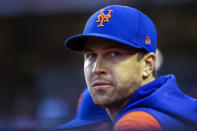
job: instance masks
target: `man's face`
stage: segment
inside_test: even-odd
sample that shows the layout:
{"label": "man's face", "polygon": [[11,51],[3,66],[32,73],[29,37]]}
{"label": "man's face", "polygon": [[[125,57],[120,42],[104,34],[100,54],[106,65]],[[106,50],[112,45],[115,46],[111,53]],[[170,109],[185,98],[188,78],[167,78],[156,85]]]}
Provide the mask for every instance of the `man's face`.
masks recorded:
{"label": "man's face", "polygon": [[136,49],[129,46],[125,45],[112,41],[99,38],[89,38],[85,44],[84,51],[84,72],[87,85],[91,95],[95,104],[102,107],[107,107],[113,104],[121,103],[129,99],[141,85],[142,79],[142,68],[143,62],[140,60]]}

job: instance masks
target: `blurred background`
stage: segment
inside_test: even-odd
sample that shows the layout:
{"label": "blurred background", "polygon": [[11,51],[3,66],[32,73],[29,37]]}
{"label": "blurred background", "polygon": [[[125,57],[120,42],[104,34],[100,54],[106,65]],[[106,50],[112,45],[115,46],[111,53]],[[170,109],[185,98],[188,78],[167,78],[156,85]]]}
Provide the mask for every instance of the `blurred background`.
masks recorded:
{"label": "blurred background", "polygon": [[154,21],[158,31],[158,47],[162,53],[163,64],[158,72],[159,76],[171,73],[176,75],[179,86],[185,93],[193,97],[197,98],[197,83],[196,79],[197,69],[197,14],[197,0],[107,0],[109,1],[101,0],[2,0],[0,3],[0,90],[0,129],[21,130],[30,130],[34,131],[41,130],[54,130],[56,126],[66,122],[74,117],[76,111],[78,98],[81,92],[86,86],[83,73],[83,57],[81,53],[74,53],[66,49],[63,42],[69,37],[73,35],[80,34],[83,30],[86,21],[90,15],[99,9],[110,4],[119,4],[131,6],[139,9],[150,17]]}

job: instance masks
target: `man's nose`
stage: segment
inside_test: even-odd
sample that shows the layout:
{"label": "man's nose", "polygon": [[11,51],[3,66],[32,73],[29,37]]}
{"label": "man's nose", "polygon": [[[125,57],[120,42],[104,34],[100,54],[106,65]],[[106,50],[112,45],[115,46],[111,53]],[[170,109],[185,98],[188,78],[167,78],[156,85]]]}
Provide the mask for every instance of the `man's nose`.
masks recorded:
{"label": "man's nose", "polygon": [[98,75],[105,74],[107,73],[107,67],[105,59],[102,57],[98,56],[94,64],[93,70],[93,74],[94,73]]}

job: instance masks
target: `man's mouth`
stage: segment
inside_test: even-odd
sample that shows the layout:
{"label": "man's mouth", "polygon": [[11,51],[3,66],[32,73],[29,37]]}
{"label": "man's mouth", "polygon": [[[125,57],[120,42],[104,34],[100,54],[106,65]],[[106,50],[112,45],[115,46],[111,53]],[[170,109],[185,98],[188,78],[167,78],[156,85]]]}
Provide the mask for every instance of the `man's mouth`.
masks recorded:
{"label": "man's mouth", "polygon": [[93,83],[92,87],[95,88],[105,88],[112,85],[111,83],[104,81],[97,81],[93,82]]}

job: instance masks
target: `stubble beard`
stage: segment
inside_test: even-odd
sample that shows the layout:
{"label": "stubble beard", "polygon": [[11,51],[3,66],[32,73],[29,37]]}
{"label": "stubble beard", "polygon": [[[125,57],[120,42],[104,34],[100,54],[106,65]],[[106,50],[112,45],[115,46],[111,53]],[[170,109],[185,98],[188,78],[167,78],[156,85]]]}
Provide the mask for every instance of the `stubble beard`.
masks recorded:
{"label": "stubble beard", "polygon": [[[121,79],[120,81],[116,81],[117,79],[114,80],[109,78],[107,79],[106,77],[105,79],[98,76],[93,79],[90,80],[86,79],[86,82],[88,86],[89,90],[93,100],[96,105],[105,108],[109,108],[107,107],[118,105],[125,104],[125,101],[128,101],[133,96],[136,91],[140,86],[140,80],[135,77],[135,78],[128,77],[128,79],[124,81],[121,82]],[[93,83],[90,83],[96,80],[94,79],[98,79],[107,81],[111,83],[113,87],[110,88],[106,90],[103,90],[101,94],[101,91],[100,93],[93,89],[92,90],[91,84]]]}
{"label": "stubble beard", "polygon": [[95,93],[96,92],[91,92],[92,97],[94,102],[97,106],[99,106],[103,108],[108,108],[114,106],[120,106],[124,104],[133,96],[137,89],[137,88],[135,89],[131,86],[133,85],[128,85],[128,83],[126,84],[122,84],[126,86],[124,87],[119,87],[118,90],[113,90],[112,92],[108,92],[108,94],[106,95],[104,94],[103,96]]}
{"label": "stubble beard", "polygon": [[95,94],[93,94],[92,97],[95,104],[100,107],[105,108],[106,108],[113,104],[113,101],[111,97],[110,96],[112,95],[107,96],[103,96]]}

